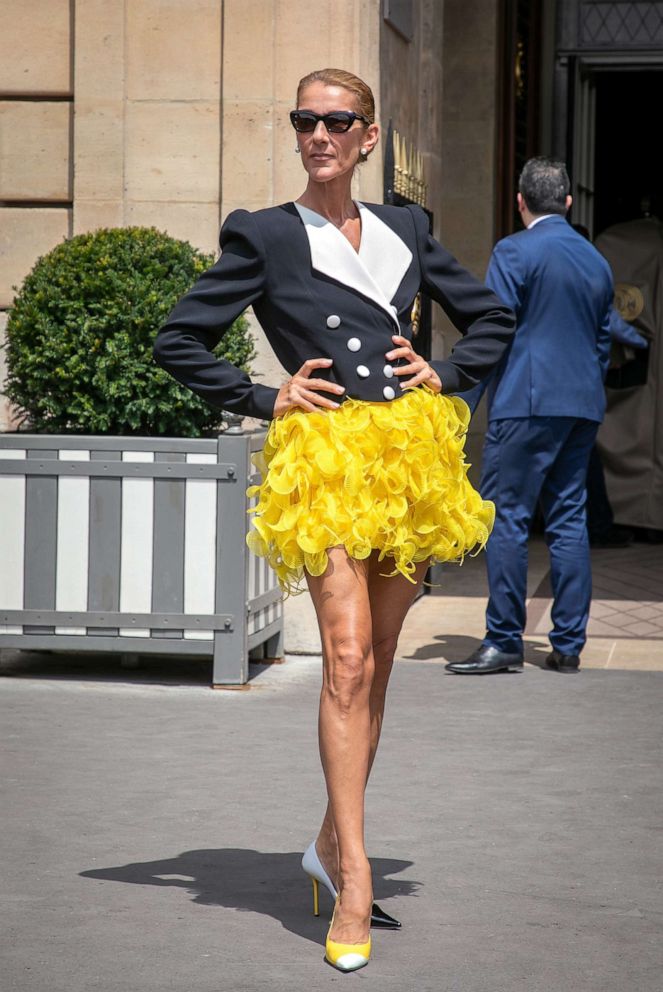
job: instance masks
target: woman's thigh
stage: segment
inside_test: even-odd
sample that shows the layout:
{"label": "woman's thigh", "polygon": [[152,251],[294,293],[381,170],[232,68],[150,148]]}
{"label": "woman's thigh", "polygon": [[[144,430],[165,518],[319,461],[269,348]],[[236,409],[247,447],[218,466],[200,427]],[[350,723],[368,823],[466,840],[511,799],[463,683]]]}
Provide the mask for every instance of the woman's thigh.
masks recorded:
{"label": "woman's thigh", "polygon": [[393,652],[405,618],[410,607],[423,582],[429,563],[428,561],[418,563],[413,577],[414,583],[410,582],[402,575],[389,576],[389,558],[378,562],[378,553],[374,552],[370,559],[368,589],[372,621],[372,642],[377,655],[377,650],[381,644],[388,654]]}
{"label": "woman's thigh", "polygon": [[365,650],[397,639],[408,611],[424,579],[429,562],[419,563],[413,576],[414,582],[410,582],[401,575],[389,576],[390,567],[389,560],[378,561],[378,552],[374,551],[368,559],[359,561],[350,557],[343,547],[329,549],[329,564],[324,574],[318,577],[307,575],[307,581],[316,612],[325,656],[331,656],[339,645],[352,641]]}
{"label": "woman's thigh", "polygon": [[312,576],[306,573],[307,581],[319,624],[324,658],[329,659],[338,653],[338,649],[351,643],[363,652],[370,651],[372,636],[371,605],[368,592],[369,572],[369,560],[358,560],[351,558],[343,547],[336,547],[328,550],[329,564],[322,576]]}

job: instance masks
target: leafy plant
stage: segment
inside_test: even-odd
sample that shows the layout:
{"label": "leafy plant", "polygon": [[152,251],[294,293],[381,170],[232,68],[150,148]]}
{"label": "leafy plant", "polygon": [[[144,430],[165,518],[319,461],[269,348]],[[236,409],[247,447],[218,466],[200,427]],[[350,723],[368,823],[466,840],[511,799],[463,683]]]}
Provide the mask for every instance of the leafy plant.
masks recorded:
{"label": "leafy plant", "polygon": [[[196,437],[218,431],[222,414],[179,384],[153,362],[152,351],[155,335],[177,300],[214,260],[186,243],[151,228],[131,227],[99,230],[68,239],[38,260],[17,294],[7,323],[7,397],[23,411],[23,425],[36,432],[59,433],[170,435]],[[247,371],[256,351],[245,318],[241,317],[229,328],[215,353]]]}

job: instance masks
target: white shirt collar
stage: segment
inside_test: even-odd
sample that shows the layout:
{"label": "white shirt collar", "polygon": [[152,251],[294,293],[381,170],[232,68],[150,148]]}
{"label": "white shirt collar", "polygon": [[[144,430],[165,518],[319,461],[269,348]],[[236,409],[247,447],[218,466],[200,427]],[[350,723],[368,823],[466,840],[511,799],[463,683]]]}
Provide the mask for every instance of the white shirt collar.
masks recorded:
{"label": "white shirt collar", "polygon": [[527,230],[532,229],[535,225],[549,217],[556,216],[553,214],[547,214],[545,215],[541,215],[534,218],[527,226]]}

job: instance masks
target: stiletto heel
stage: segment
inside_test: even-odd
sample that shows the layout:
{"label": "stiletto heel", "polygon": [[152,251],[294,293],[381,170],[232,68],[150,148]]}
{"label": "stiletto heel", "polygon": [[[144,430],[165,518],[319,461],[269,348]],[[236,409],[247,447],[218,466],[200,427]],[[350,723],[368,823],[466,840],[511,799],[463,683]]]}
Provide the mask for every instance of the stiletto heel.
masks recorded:
{"label": "stiletto heel", "polygon": [[371,939],[370,934],[367,942],[359,944],[345,944],[331,940],[329,934],[333,927],[335,914],[338,903],[337,897],[325,945],[325,955],[327,962],[342,972],[349,972],[360,969],[369,963],[371,951]]}
{"label": "stiletto heel", "polygon": [[[320,903],[316,903],[316,883],[321,883],[329,892],[333,900],[336,901],[338,894],[331,880],[327,874],[319,858],[314,842],[309,845],[302,858],[302,868],[310,877],[314,884],[314,907]],[[386,913],[374,902],[372,906],[371,917],[371,927],[378,929],[398,929],[402,927],[400,922]],[[314,908],[314,915],[319,915]]]}
{"label": "stiletto heel", "polygon": [[311,879],[313,886],[313,910],[314,916],[319,917],[319,886],[318,879],[312,877]]}

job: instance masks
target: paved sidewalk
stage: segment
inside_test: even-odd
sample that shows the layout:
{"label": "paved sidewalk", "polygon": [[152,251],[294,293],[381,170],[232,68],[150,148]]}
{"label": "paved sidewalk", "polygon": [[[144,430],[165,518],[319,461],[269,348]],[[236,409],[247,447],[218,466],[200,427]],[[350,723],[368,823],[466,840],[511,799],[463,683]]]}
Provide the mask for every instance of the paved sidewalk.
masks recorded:
{"label": "paved sidewalk", "polygon": [[322,816],[324,796],[315,741],[320,664],[317,658],[290,658],[283,666],[255,667],[248,692],[213,692],[206,687],[207,665],[148,660],[145,667],[123,673],[114,660],[7,655],[0,664],[0,746],[3,757],[3,992],[311,992],[349,985],[379,992],[660,992],[663,969],[661,718],[663,675],[653,671],[588,670],[569,678],[529,665],[523,674],[474,679],[447,675],[438,656],[400,662],[395,669],[383,743],[368,793],[368,844],[373,863],[376,897],[404,923],[400,933],[376,932],[370,967],[345,977],[323,964],[323,943],[331,905],[325,898],[320,920],[311,916],[311,891],[298,863]]}
{"label": "paved sidewalk", "polygon": [[[663,672],[663,545],[634,544],[631,548],[592,551],[593,591],[587,644],[582,654],[582,666],[586,669],[596,668]],[[484,557],[466,558],[462,565],[437,567],[431,595],[423,597],[415,604],[407,618],[399,646],[403,657],[422,660],[455,661],[466,658],[484,637],[487,588]],[[543,666],[550,647],[547,634],[551,627],[550,606],[549,560],[544,540],[536,539],[529,544],[528,601],[528,620],[525,639],[525,659],[527,664]]]}

